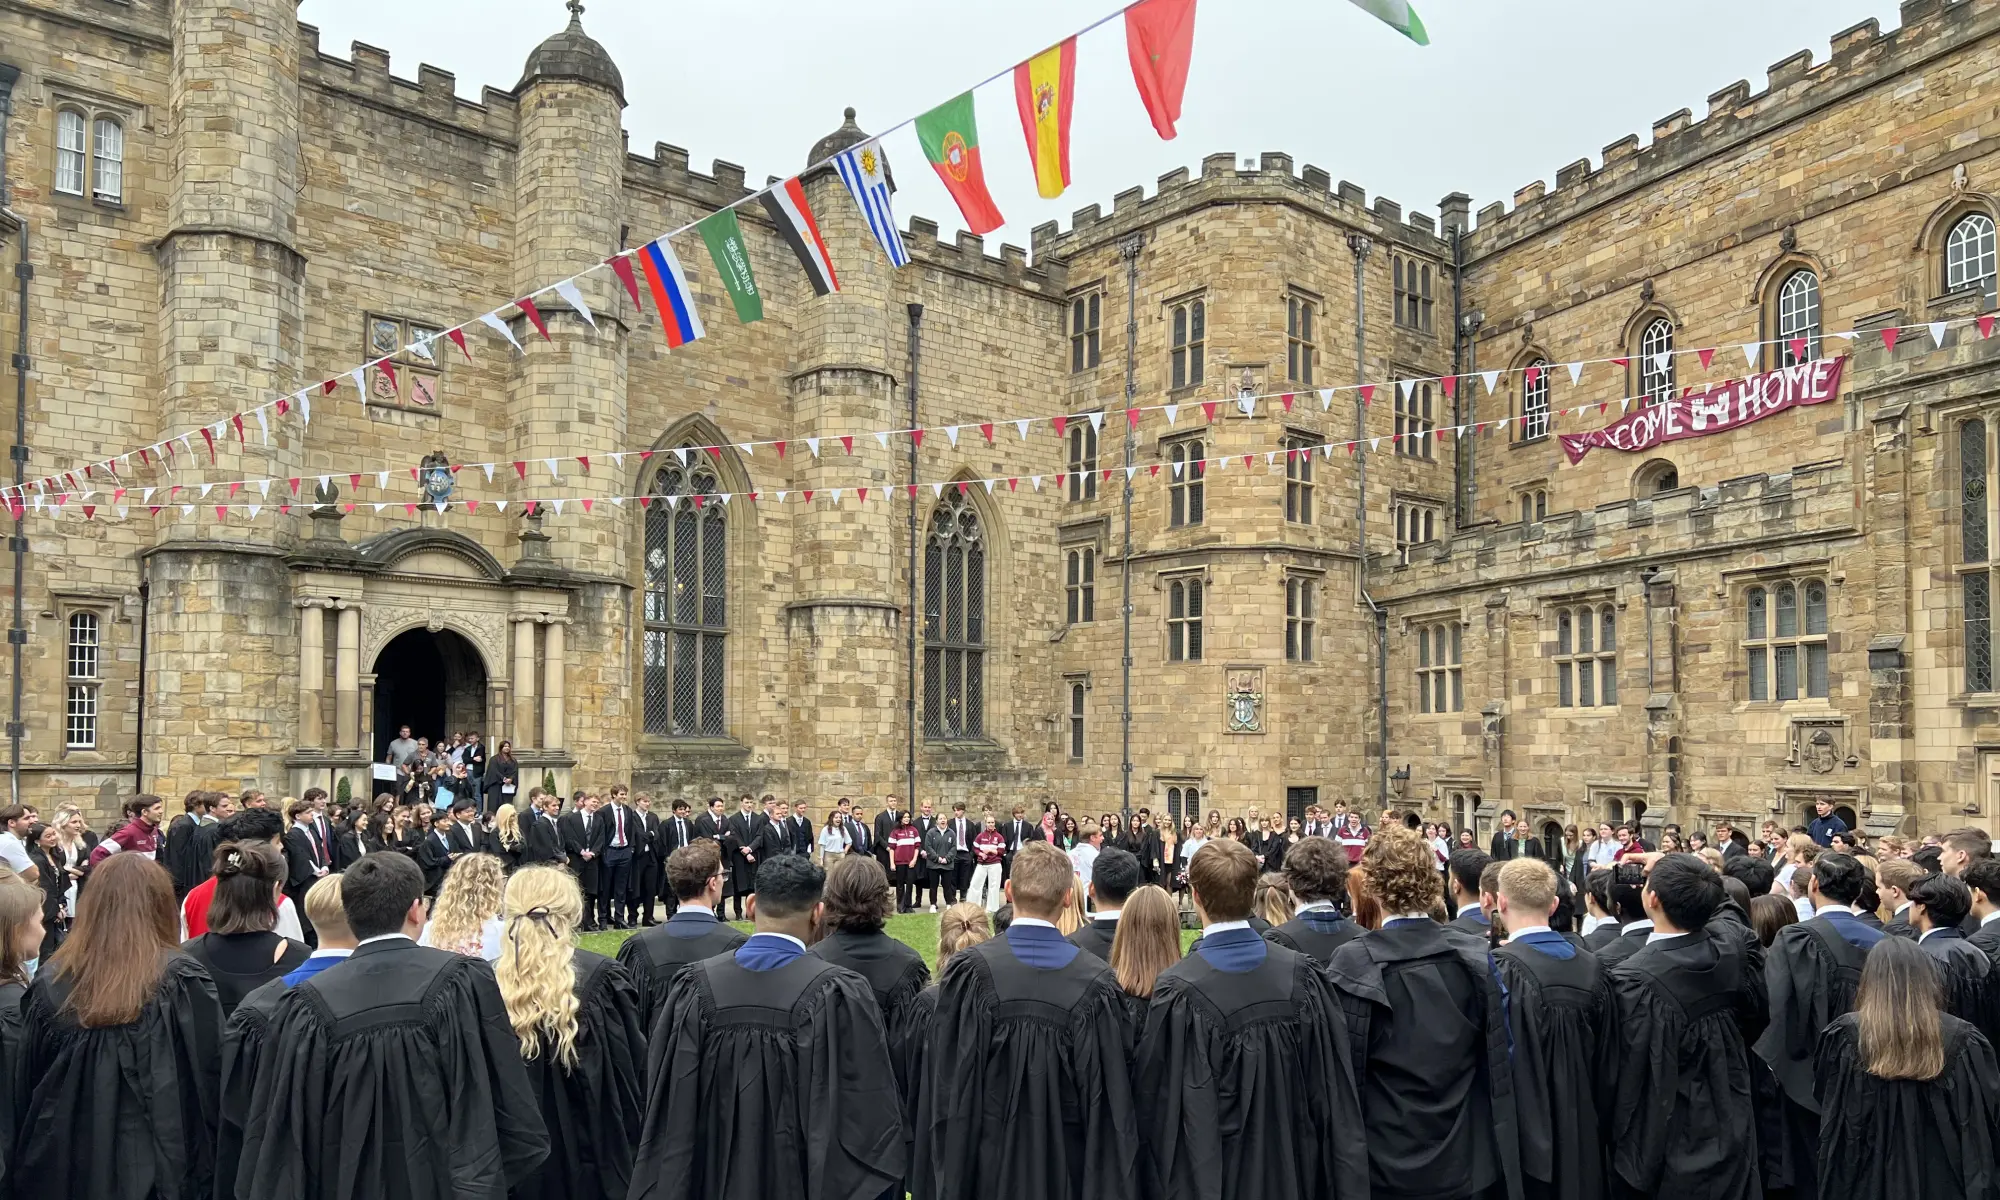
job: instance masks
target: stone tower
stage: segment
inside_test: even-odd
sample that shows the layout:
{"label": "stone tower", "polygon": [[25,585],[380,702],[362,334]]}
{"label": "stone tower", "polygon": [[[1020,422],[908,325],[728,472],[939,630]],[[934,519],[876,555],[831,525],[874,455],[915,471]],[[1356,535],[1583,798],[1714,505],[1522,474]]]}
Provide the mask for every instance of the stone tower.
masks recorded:
{"label": "stone tower", "polygon": [[[907,494],[890,501],[884,490],[907,479],[908,442],[894,437],[886,448],[865,434],[854,439],[851,455],[832,433],[903,428],[909,424],[905,392],[907,313],[896,299],[892,268],[836,173],[823,167],[802,180],[840,279],[840,291],[821,298],[805,293],[796,327],[791,401],[792,445],[804,451],[807,436],[823,437],[818,455],[793,453],[791,487],[815,490],[815,499],[795,516],[797,600],[789,609],[791,746],[866,745],[866,757],[846,757],[847,774],[826,776],[819,760],[793,761],[792,787],[802,795],[814,788],[900,794],[903,756],[904,629]],[[841,127],[811,148],[808,166],[868,139],[849,108]],[[869,488],[865,502],[855,492],[863,483]]]}
{"label": "stone tower", "polygon": [[[515,187],[514,281],[521,297],[596,265],[620,249],[623,208],[622,74],[603,47],[583,31],[579,0],[571,0],[569,25],[533,50],[517,87],[519,123]],[[595,329],[552,291],[533,298],[553,339],[546,342],[526,319],[515,319],[514,332],[526,352],[514,360],[510,404],[513,457],[535,468],[515,486],[519,497],[627,494],[630,473],[615,471],[609,455],[626,447],[626,350],[630,310],[609,270],[576,283],[595,319]],[[603,697],[588,748],[571,741],[586,731],[564,728],[565,696],[578,688],[564,686],[572,641],[611,646],[623,637],[623,597],[632,531],[630,522],[584,518],[573,509],[544,519],[553,569],[587,578],[569,612],[544,612],[539,602],[513,614],[515,671],[539,662],[540,688],[515,680],[516,709],[537,693],[543,698],[538,721],[517,710],[515,743],[549,753],[580,749],[618,771],[629,753],[630,679],[623,673],[596,681],[590,691]],[[593,460],[588,476],[573,462],[561,463],[561,481],[551,480],[542,459],[580,456]],[[524,567],[543,567],[528,554]],[[524,556],[538,543],[523,542]]]}
{"label": "stone tower", "polygon": [[[156,247],[162,286],[160,436],[177,435],[295,389],[301,354],[304,262],[296,247],[296,196],[300,185],[298,43],[295,0],[174,0],[170,113],[173,166],[168,228]],[[143,733],[156,756],[148,761],[151,786],[168,795],[220,779],[279,777],[297,689],[286,681],[298,638],[288,573],[280,554],[290,528],[273,519],[214,521],[212,513],[194,520],[165,521],[145,564],[154,641]],[[232,427],[217,438],[219,457],[211,467],[200,438],[192,439],[201,479],[296,475],[299,444],[275,428],[268,448],[252,423],[239,446]]]}

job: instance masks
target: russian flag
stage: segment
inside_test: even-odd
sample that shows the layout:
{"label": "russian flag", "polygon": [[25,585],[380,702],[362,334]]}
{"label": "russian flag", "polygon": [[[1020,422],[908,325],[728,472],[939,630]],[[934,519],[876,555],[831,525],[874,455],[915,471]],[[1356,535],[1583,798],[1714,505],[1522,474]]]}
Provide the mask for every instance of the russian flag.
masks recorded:
{"label": "russian flag", "polygon": [[669,348],[676,348],[705,336],[705,329],[697,312],[680,263],[666,239],[662,238],[646,245],[637,255],[655,301]]}

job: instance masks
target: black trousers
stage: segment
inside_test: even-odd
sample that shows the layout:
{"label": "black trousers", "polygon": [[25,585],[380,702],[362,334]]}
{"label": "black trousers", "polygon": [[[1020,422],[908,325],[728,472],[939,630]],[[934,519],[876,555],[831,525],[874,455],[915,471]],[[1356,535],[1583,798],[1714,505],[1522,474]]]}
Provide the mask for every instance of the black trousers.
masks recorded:
{"label": "black trousers", "polygon": [[[650,923],[654,921],[656,900],[662,899],[663,865],[659,857],[649,853],[639,856],[634,874],[635,904],[643,909],[643,921]],[[673,904],[669,900],[668,911],[672,912]]]}
{"label": "black trousers", "polygon": [[631,894],[634,860],[631,850],[627,848],[622,850],[607,850],[601,866],[597,904],[599,924],[609,924],[626,920],[631,908]]}
{"label": "black trousers", "polygon": [[957,855],[952,868],[951,885],[951,903],[957,903],[964,900],[968,893],[974,866],[973,855],[968,851]]}

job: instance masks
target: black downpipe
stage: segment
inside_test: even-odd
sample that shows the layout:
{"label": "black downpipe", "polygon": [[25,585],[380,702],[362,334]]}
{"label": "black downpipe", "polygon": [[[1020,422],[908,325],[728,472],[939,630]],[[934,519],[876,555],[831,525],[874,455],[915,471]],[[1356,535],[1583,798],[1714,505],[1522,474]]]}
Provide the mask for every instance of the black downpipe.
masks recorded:
{"label": "black downpipe", "polygon": [[140,615],[138,658],[137,736],[134,755],[135,793],[142,794],[147,792],[145,777],[145,720],[150,619],[150,583],[144,581],[139,585]]}
{"label": "black downpipe", "polygon": [[[25,475],[29,458],[26,411],[27,379],[33,364],[29,354],[30,285],[35,273],[30,261],[30,232],[27,220],[5,209],[18,228],[19,256],[15,272],[18,287],[17,348],[11,359],[17,382],[14,444],[9,452],[13,467],[14,504],[25,507]],[[27,639],[24,608],[25,560],[29,545],[23,520],[17,519],[9,542],[13,558],[13,592],[12,621],[8,631],[12,668],[11,695],[11,717],[7,725],[11,804],[21,804],[22,743],[25,729],[23,719],[23,652]]]}
{"label": "black downpipe", "polygon": [[[906,717],[907,731],[906,764],[907,812],[917,807],[916,783],[917,705],[916,697],[917,625],[918,524],[916,514],[915,487],[919,483],[917,441],[912,437],[908,457],[911,500],[908,506],[908,553],[906,681]],[[909,428],[920,428],[918,413],[922,304],[912,302],[908,307],[908,374],[907,395]]]}

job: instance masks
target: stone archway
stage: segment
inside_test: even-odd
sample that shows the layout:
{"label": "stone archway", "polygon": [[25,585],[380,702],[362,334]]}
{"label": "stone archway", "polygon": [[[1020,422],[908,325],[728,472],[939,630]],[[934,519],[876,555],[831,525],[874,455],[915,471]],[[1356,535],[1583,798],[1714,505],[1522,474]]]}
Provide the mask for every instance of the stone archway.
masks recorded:
{"label": "stone archway", "polygon": [[374,659],[374,723],[370,756],[379,762],[401,726],[408,725],[416,737],[447,740],[454,732],[483,731],[487,722],[489,677],[484,659],[474,642],[455,630],[418,627],[400,632],[385,644]]}

